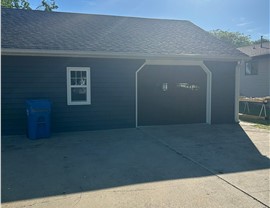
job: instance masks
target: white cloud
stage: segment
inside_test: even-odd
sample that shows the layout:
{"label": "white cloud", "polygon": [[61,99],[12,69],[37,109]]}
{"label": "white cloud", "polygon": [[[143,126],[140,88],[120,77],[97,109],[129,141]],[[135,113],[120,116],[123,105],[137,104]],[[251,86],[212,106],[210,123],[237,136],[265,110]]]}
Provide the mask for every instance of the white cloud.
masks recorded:
{"label": "white cloud", "polygon": [[83,3],[87,6],[96,6],[97,4],[98,3],[94,0],[84,0]]}
{"label": "white cloud", "polygon": [[242,27],[244,27],[253,23],[252,21],[248,22],[245,21],[245,22],[238,23],[237,26]]}

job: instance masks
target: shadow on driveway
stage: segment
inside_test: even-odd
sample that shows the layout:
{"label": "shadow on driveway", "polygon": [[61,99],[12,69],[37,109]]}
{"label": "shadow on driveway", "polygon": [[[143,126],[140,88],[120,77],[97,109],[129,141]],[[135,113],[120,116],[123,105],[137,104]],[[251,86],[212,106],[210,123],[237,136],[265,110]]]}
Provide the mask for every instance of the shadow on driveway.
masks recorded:
{"label": "shadow on driveway", "polygon": [[56,134],[51,138],[31,141],[24,136],[8,137],[2,137],[2,202],[6,202],[81,192],[135,184],[167,180],[201,177],[219,174],[232,173],[265,169],[269,168],[269,159],[261,154],[244,131],[240,125],[211,125],[199,124],[197,125],[159,126],[149,127],[142,127],[138,129],[126,129],[86,132],[79,132]]}

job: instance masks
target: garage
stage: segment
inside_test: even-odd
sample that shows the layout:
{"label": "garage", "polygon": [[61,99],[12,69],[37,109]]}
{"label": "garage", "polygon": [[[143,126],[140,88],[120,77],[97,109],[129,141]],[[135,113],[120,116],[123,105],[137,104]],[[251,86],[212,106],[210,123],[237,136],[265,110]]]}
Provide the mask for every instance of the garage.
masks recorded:
{"label": "garage", "polygon": [[[233,123],[238,122],[238,111],[239,79],[240,71],[248,57],[244,54],[213,36],[192,23],[184,20],[171,20],[84,14],[64,13],[60,12],[56,13],[10,9],[2,9],[2,36],[1,71],[2,83],[1,123],[2,135],[21,135],[27,133],[27,116],[25,108],[26,100],[44,99],[52,101],[52,111],[51,122],[52,132],[83,131],[124,128],[137,128],[138,126],[201,123],[213,124],[220,123]],[[63,27],[44,27],[39,22],[46,22],[51,25],[60,24]],[[18,31],[25,35],[18,37]],[[81,21],[77,25],[76,19]]]}
{"label": "garage", "polygon": [[198,123],[206,123],[206,119],[207,83],[207,75],[203,69],[199,66],[191,66],[177,65],[179,66],[171,65],[146,65],[138,74],[138,126],[153,125],[166,125],[175,124]]}

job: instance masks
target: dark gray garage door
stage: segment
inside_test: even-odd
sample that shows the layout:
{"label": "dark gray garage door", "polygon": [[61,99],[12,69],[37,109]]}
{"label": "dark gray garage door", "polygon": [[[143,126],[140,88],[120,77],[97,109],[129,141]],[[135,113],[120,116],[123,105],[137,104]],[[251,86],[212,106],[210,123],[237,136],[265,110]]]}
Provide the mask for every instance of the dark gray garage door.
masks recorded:
{"label": "dark gray garage door", "polygon": [[196,123],[206,123],[206,93],[207,77],[205,72],[198,66],[146,66],[138,74],[138,126],[149,125],[162,125],[173,124]]}

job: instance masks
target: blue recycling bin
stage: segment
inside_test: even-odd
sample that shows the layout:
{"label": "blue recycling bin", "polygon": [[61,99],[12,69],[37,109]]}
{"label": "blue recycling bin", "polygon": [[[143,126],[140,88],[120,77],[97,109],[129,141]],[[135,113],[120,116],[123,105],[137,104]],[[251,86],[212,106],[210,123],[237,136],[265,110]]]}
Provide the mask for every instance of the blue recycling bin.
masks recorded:
{"label": "blue recycling bin", "polygon": [[27,131],[28,138],[34,140],[34,139],[47,138],[51,136],[51,125],[50,121],[51,113],[51,102],[48,100],[27,100],[26,103],[27,120],[28,128],[28,133]]}

